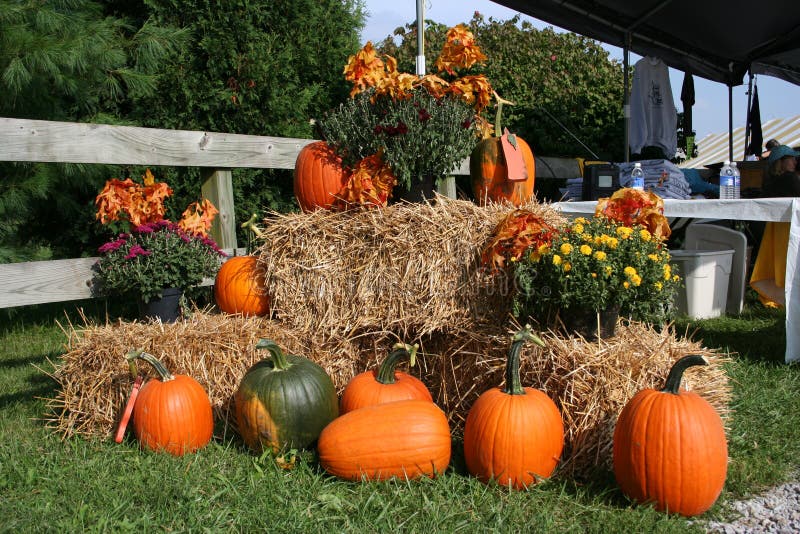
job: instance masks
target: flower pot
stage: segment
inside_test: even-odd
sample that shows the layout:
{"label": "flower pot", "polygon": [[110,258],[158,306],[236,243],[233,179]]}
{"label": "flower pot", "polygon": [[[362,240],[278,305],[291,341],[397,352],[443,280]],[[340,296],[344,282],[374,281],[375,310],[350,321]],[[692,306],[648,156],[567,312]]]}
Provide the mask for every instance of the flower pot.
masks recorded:
{"label": "flower pot", "polygon": [[182,289],[174,288],[163,289],[161,298],[154,298],[147,302],[139,301],[139,315],[142,320],[154,320],[158,319],[163,323],[173,323],[179,319],[181,315],[180,300],[183,294]]}
{"label": "flower pot", "polygon": [[580,335],[588,341],[593,341],[603,337],[605,339],[612,338],[615,334],[616,325],[619,313],[619,306],[614,306],[600,311],[578,308],[563,309],[559,311],[559,316],[563,325],[566,335]]}
{"label": "flower pot", "polygon": [[419,179],[412,181],[411,186],[407,188],[403,185],[397,185],[394,191],[397,201],[405,201],[413,203],[419,203],[433,200],[435,195],[436,177],[432,176],[425,176]]}

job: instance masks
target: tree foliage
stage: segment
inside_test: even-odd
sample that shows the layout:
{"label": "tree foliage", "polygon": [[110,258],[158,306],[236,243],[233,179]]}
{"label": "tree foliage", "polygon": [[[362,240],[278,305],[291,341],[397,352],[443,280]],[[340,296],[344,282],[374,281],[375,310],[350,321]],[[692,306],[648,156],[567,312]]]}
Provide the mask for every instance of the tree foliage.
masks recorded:
{"label": "tree foliage", "polygon": [[[0,91],[4,95],[0,102],[0,115],[5,117],[87,122],[122,123],[131,102],[154,90],[161,62],[181,45],[185,33],[178,29],[159,26],[147,20],[137,27],[125,19],[106,15],[103,3],[91,0],[54,0],[46,2],[28,2],[0,0]],[[0,261],[17,261],[40,258],[50,254],[75,256],[91,242],[92,199],[109,169],[83,165],[20,164],[0,163],[0,214],[5,222],[0,228]]]}
{"label": "tree foliage", "polygon": [[[591,154],[556,122],[553,117],[602,158],[620,161],[623,157],[624,120],[622,113],[623,91],[623,69],[596,41],[571,33],[559,33],[550,28],[539,30],[517,17],[502,22],[477,14],[467,24],[488,60],[476,70],[486,74],[499,94],[516,105],[503,107],[503,124],[527,140],[537,154],[549,156],[584,157],[591,159]],[[377,45],[380,50],[397,57],[401,69],[413,69],[416,53],[416,27],[410,24]],[[426,61],[432,62],[442,47],[446,26],[429,21],[426,27]]]}
{"label": "tree foliage", "polygon": [[[347,58],[358,49],[358,32],[364,21],[361,0],[238,0],[227,2],[184,0],[49,0],[45,2],[0,0],[0,116],[22,118],[137,125],[173,129],[187,129],[293,137],[313,137],[309,119],[345,99],[347,89],[340,73]],[[93,255],[102,238],[93,219],[93,200],[106,178],[138,177],[144,169],[81,165],[0,164],[0,211],[6,223],[0,228],[0,261],[35,259],[31,251],[52,251],[55,256]],[[290,173],[283,171],[236,170],[234,180],[237,219],[243,220],[266,207],[285,210],[294,208]],[[199,196],[199,169],[154,169],[159,179],[167,179],[176,192],[171,204],[182,207]]]}

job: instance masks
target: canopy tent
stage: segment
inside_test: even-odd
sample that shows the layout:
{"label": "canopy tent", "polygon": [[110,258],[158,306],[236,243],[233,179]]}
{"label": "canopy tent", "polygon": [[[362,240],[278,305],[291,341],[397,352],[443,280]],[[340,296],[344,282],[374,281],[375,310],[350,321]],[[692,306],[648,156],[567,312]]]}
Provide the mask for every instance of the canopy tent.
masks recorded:
{"label": "canopy tent", "polygon": [[642,0],[635,2],[628,0],[491,0],[500,4],[576,33],[623,48],[629,43],[630,50],[642,56],[656,56],[673,68],[732,86],[741,84],[750,67],[755,74],[764,73],[800,85],[800,11],[787,0],[762,0],[755,2],[747,0]]}
{"label": "canopy tent", "polygon": [[[766,74],[800,85],[800,12],[784,0],[762,0],[756,3],[746,0],[642,0],[635,2],[627,0],[491,0],[497,3],[573,32],[610,44],[622,47],[625,52],[625,75],[626,161],[628,152],[629,111],[628,106],[628,52],[632,51],[642,56],[656,56],[670,67],[728,85],[729,98],[729,131],[733,131],[732,116],[732,87],[743,83],[745,74]],[[732,134],[729,138],[729,159],[733,159]]]}

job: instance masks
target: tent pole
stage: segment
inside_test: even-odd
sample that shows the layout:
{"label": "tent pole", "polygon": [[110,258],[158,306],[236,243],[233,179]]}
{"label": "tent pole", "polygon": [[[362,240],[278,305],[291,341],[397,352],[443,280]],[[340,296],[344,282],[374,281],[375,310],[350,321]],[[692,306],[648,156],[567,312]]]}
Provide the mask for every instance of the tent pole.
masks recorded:
{"label": "tent pole", "polygon": [[729,126],[729,161],[734,161],[733,156],[733,138],[732,134],[733,130],[733,86],[728,84],[728,104]]}
{"label": "tent pole", "polygon": [[416,0],[417,24],[417,40],[418,54],[416,58],[416,74],[423,77],[426,73],[426,69],[424,49],[424,0]]}
{"label": "tent pole", "polygon": [[744,149],[743,159],[745,159],[747,155],[747,151],[750,144],[751,127],[749,119],[750,110],[752,103],[753,77],[754,78],[752,71],[748,70],[749,79],[748,84],[748,92],[746,120],[746,125],[744,141]]}
{"label": "tent pole", "polygon": [[629,55],[631,39],[631,34],[628,30],[625,35],[625,43],[623,49],[623,59],[624,69],[623,73],[624,93],[623,109],[624,121],[624,162],[630,162],[630,148],[629,144],[630,126],[630,95],[629,72]]}

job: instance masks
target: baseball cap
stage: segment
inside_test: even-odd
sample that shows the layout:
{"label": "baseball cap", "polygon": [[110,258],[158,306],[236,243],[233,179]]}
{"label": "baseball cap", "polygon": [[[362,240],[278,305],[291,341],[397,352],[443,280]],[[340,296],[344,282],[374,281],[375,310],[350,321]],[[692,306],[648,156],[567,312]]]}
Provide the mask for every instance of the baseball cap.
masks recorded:
{"label": "baseball cap", "polygon": [[790,156],[795,157],[800,156],[800,152],[798,152],[790,147],[786,145],[779,145],[771,150],[768,160],[770,164],[784,157]]}

